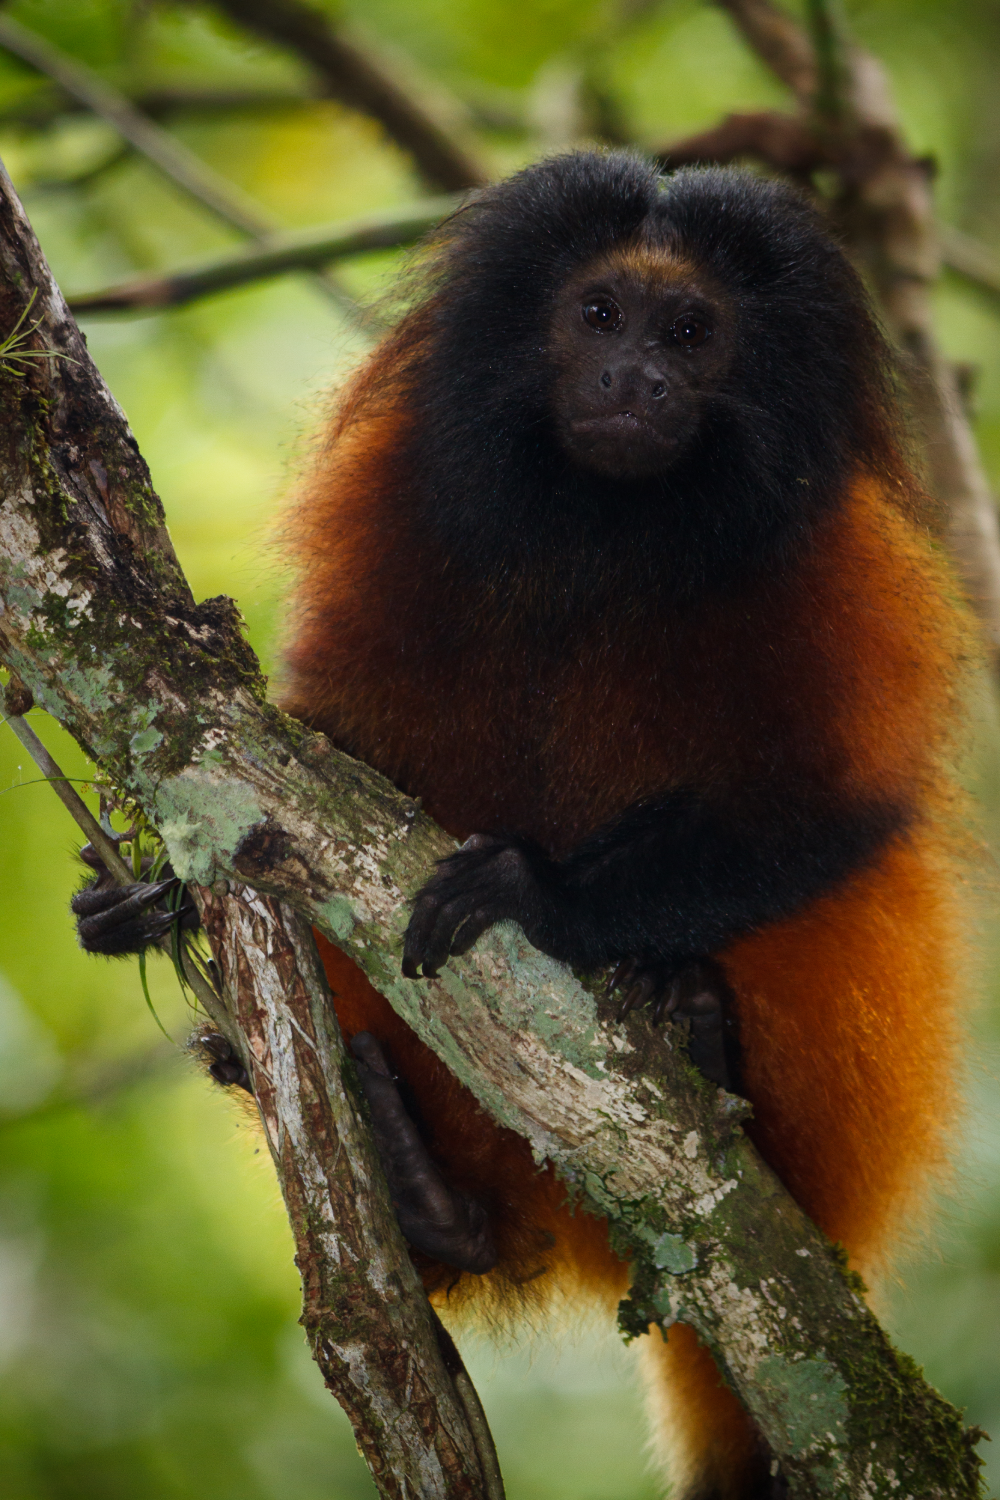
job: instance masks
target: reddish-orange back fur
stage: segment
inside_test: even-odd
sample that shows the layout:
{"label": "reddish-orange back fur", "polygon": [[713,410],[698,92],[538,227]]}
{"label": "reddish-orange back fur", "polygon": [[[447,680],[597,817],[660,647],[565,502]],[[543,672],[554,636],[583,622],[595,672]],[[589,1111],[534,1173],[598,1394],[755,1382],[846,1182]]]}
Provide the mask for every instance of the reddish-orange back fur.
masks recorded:
{"label": "reddish-orange back fur", "polygon": [[[867,869],[801,912],[735,944],[722,957],[737,997],[752,1137],[810,1215],[864,1267],[873,1268],[943,1162],[955,1114],[957,923],[943,829],[949,791],[940,763],[954,713],[955,681],[967,640],[942,561],[887,481],[860,475],[796,562],[692,609],[665,600],[657,617],[595,617],[569,647],[518,630],[523,601],[516,593],[476,599],[416,530],[392,466],[405,410],[392,399],[392,345],[360,378],[298,520],[295,534],[302,579],[286,706],[398,782],[457,837],[504,826],[531,835],[556,854],[644,795],[683,783],[713,793],[787,775],[838,797],[886,799],[917,807],[915,822]],[[619,1297],[625,1278],[594,1218],[568,1214],[552,1174],[536,1172],[525,1143],[496,1127],[336,949],[323,948],[344,1031],[371,1030],[388,1042],[416,1098],[434,1150],[459,1184],[490,1203],[502,1252],[492,1283],[527,1284],[540,1295],[561,1282]],[[749,1456],[754,1440],[739,1408],[687,1333],[675,1333],[657,1359],[666,1368],[682,1359],[689,1404],[714,1431],[698,1461],[715,1474],[709,1451]],[[429,1282],[474,1291],[474,1279],[428,1266]],[[457,637],[440,626],[458,617],[470,623]],[[714,1481],[720,1493],[738,1492],[719,1470]]]}

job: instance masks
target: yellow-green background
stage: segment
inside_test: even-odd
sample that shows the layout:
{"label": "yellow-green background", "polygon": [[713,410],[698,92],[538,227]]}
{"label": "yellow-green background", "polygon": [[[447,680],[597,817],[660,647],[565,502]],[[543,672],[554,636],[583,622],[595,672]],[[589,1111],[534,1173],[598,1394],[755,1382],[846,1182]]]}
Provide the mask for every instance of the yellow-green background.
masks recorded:
{"label": "yellow-green background", "polygon": [[[343,1417],[323,1391],[297,1326],[298,1284],[272,1170],[248,1119],[162,1039],[144,1005],[134,964],[91,961],[78,952],[65,905],[77,879],[74,827],[6,728],[0,728],[0,1495],[12,1500],[346,1500],[374,1493]],[[128,414],[165,504],[171,532],[196,595],[234,594],[262,658],[272,664],[281,608],[281,565],[266,538],[328,388],[364,347],[358,331],[306,277],[295,276],[152,318],[85,323],[92,354]],[[588,44],[605,61],[607,85],[636,138],[655,141],[707,126],[724,110],[785,105],[785,95],[738,42],[722,12],[685,0],[656,4],[605,45],[614,6],[570,0],[361,0],[337,10],[429,89],[473,111],[480,147],[498,173],[539,153],[539,136],[515,121],[541,118]],[[405,157],[373,124],[330,102],[292,101],[308,84],[302,65],[222,23],[210,8],[110,0],[20,0],[7,10],[127,89],[233,86],[275,90],[286,102],[222,115],[192,109],[169,118],[170,129],[289,226],[309,225],[404,203],[422,190]],[[108,127],[77,113],[40,128],[24,122],[24,108],[48,95],[30,70],[0,55],[0,148],[64,290],[91,290],[140,269],[171,267],[237,240],[133,156],[75,186],[66,181],[108,160],[115,146]],[[645,1500],[653,1494],[631,1361],[610,1332],[590,1329],[581,1313],[578,1327],[536,1337],[526,1353],[470,1344],[472,1364],[497,1436],[511,1500]],[[890,1300],[889,1321],[898,1339],[949,1397],[1000,1438],[1000,1161],[992,984],[987,976],[971,1052],[973,1104],[963,1170],[937,1240],[918,1243]],[[887,63],[910,142],[939,161],[938,200],[943,218],[1000,248],[1000,12],[993,0],[878,0],[848,5],[850,25]],[[939,290],[940,333],[951,355],[978,366],[979,436],[995,479],[1000,479],[1000,321],[997,303],[954,282]],[[1000,739],[986,694],[972,773],[991,827],[1000,805]],[[154,1003],[172,1036],[184,1039],[187,1017],[170,974],[152,964]],[[354,293],[372,294],[393,271],[389,254],[343,268]],[[71,775],[88,774],[82,755],[37,712],[32,721]],[[984,949],[997,912],[985,905]]]}

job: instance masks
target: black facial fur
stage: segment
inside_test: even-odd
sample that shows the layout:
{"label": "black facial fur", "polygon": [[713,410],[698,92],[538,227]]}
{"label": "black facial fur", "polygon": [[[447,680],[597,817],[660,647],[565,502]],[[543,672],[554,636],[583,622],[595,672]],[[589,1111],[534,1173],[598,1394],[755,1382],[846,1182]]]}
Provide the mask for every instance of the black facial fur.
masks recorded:
{"label": "black facial fur", "polygon": [[[430,298],[412,316],[420,330],[420,347],[411,369],[411,406],[418,420],[399,469],[417,498],[420,524],[440,536],[463,570],[495,578],[553,558],[577,581],[592,567],[610,585],[616,570],[626,570],[630,589],[643,586],[634,571],[644,568],[650,588],[686,593],[706,585],[725,586],[774,555],[808,539],[813,521],[841,495],[849,472],[895,450],[886,347],[859,281],[813,209],[795,191],[736,170],[692,170],[664,179],[634,155],[581,153],[537,165],[480,195],[441,230],[428,275]],[[732,308],[727,361],[664,473],[610,473],[606,461],[586,467],[565,452],[554,395],[558,363],[551,336],[552,318],[568,286],[589,266],[615,250],[641,245],[663,249],[689,264]]]}

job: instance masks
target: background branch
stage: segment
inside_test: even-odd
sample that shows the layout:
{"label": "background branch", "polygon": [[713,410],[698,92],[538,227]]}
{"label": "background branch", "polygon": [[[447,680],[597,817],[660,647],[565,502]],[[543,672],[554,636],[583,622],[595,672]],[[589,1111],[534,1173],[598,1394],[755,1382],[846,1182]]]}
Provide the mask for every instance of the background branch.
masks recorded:
{"label": "background branch", "polygon": [[[880,62],[839,34],[825,0],[809,0],[814,34],[826,39],[828,56],[821,72],[810,36],[789,16],[766,0],[717,0],[754,51],[796,95],[802,113],[796,118],[766,113],[730,117],[714,130],[657,151],[660,160],[669,165],[749,156],[802,179],[820,167],[834,171],[838,186],[829,208],[851,252],[866,275],[900,354],[915,426],[924,446],[930,489],[942,507],[948,541],[970,599],[981,620],[995,667],[1000,666],[1000,522],[952,365],[942,356],[934,334],[931,292],[941,269],[941,245],[933,210],[931,174],[926,161],[915,157],[906,146]],[[973,257],[960,239],[951,239],[950,248],[961,275],[975,267],[976,280],[990,289],[995,268],[982,257]]]}
{"label": "background branch", "polygon": [[[266,240],[278,226],[253,198],[214,170],[164,129],[145,116],[132,102],[93,71],[61,51],[11,17],[0,14],[0,45],[58,83],[67,93],[113,127],[130,146],[159,169],[184,192],[231,227],[257,241]],[[324,291],[340,304],[353,311],[353,302],[333,279],[317,270],[316,279]]]}
{"label": "background branch", "polygon": [[217,0],[217,8],[242,26],[299,55],[321,79],[324,93],[380,121],[391,138],[410,154],[428,183],[446,191],[460,191],[485,184],[489,177],[488,170],[417,103],[375,60],[338,33],[326,15],[299,0]]}
{"label": "background branch", "polygon": [[251,237],[270,234],[276,226],[253,199],[224,178],[144,114],[132,102],[86,66],[67,55],[8,15],[0,15],[0,46],[57,82],[66,92],[113,127],[139,153],[159,168],[169,179],[224,222]]}
{"label": "background branch", "polygon": [[[4,382],[7,422],[0,438],[3,520],[0,530],[0,656],[159,827],[176,871],[194,887],[215,937],[217,960],[236,988],[245,1057],[260,1071],[266,1128],[315,1186],[314,1207],[340,1190],[315,1172],[332,1173],[329,1138],[313,1139],[315,1116],[305,1102],[319,1096],[319,1067],[334,1116],[340,1108],[321,1057],[327,1013],[304,941],[286,927],[299,978],[279,968],[243,998],[244,972],[214,924],[219,880],[289,903],[337,942],[498,1121],[524,1134],[590,1208],[607,1216],[614,1245],[633,1254],[634,1284],[621,1321],[630,1335],[683,1317],[708,1343],[774,1450],[794,1496],[930,1494],[976,1496],[978,1462],[957,1414],[891,1348],[834,1253],[753,1151],[737,1124],[746,1106],[707,1086],[670,1044],[635,1016],[620,1026],[592,990],[512,933],[498,933],[430,982],[403,980],[398,961],[406,898],[453,843],[389,783],[265,704],[262,681],[229,600],[194,603],[175,562],[158,503],[130,434],[90,360],[6,181],[0,213],[0,327],[14,324],[35,285],[43,321],[37,337],[77,362],[42,361],[25,380]],[[262,952],[274,910],[227,890],[224,927],[245,954]],[[331,1277],[342,1274],[328,1232],[309,1241]],[[280,1111],[266,1091],[293,1061],[296,1079]],[[305,1040],[280,1009],[291,989]],[[462,1461],[483,1478],[473,1443]]]}

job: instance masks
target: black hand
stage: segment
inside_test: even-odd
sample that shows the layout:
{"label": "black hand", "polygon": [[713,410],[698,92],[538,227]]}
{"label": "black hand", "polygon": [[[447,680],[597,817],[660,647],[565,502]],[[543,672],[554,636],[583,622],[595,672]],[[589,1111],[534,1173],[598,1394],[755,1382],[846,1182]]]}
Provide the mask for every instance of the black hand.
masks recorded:
{"label": "black hand", "polygon": [[153,945],[178,922],[184,929],[195,930],[199,923],[193,904],[182,900],[176,910],[167,909],[166,898],[182,885],[168,865],[163,870],[164,878],[151,884],[140,880],[125,886],[116,886],[94,847],[88,844],[80,851],[83,862],[96,872],[94,880],[71,899],[71,911],[77,918],[78,941],[85,951],[106,956],[138,955]]}
{"label": "black hand", "polygon": [[412,1246],[444,1264],[482,1275],[496,1265],[497,1255],[485,1209],[474,1197],[450,1189],[429,1154],[401,1098],[384,1051],[372,1033],[361,1032],[350,1041],[359,1079],[371,1112],[374,1136],[402,1233]]}
{"label": "black hand", "polygon": [[437,872],[416,897],[404,943],[403,974],[415,979],[421,970],[426,977],[434,977],[449,956],[466,953],[487,928],[505,919],[519,922],[531,942],[544,947],[544,934],[559,900],[557,867],[530,841],[474,834],[456,854],[440,862]]}

